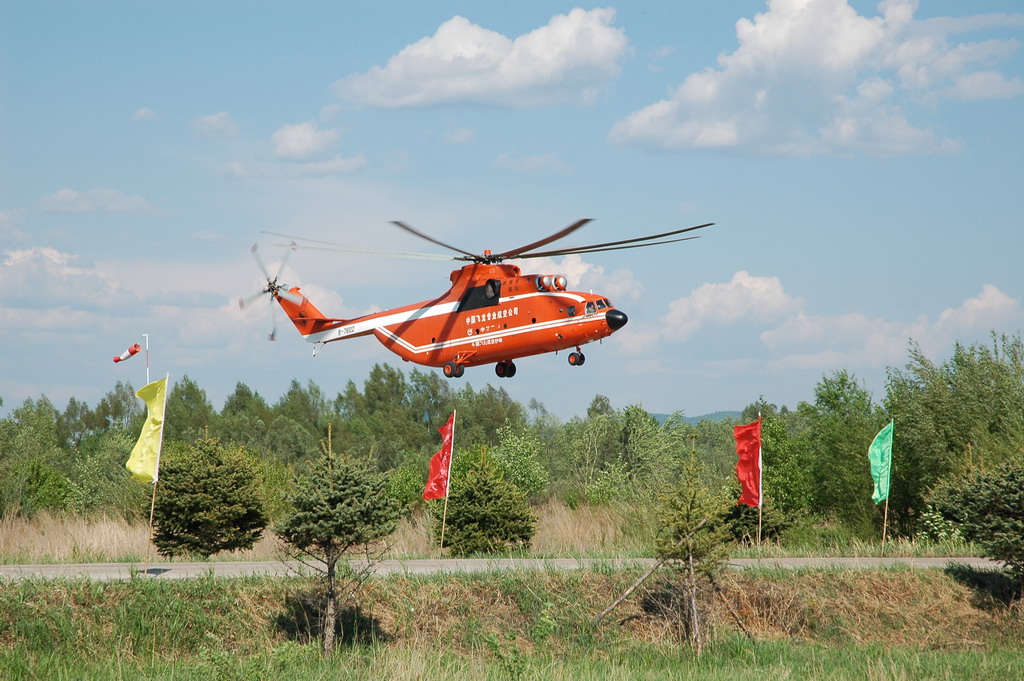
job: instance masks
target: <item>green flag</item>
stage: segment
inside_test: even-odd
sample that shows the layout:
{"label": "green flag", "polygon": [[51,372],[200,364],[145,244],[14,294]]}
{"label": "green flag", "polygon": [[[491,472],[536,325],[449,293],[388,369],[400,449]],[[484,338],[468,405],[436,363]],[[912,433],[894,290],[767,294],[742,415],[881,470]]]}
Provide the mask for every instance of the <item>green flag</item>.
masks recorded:
{"label": "green flag", "polygon": [[874,483],[873,500],[876,504],[887,499],[889,495],[892,454],[893,423],[892,419],[875,437],[869,449],[868,456],[869,456],[871,473]]}

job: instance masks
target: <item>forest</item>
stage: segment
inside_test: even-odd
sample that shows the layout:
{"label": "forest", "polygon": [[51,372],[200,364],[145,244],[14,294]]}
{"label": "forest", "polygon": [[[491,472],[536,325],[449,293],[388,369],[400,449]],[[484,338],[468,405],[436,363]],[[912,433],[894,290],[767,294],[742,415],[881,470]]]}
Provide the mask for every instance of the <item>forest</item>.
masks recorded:
{"label": "forest", "polygon": [[[535,505],[555,499],[570,507],[623,504],[652,509],[688,460],[697,459],[705,486],[738,498],[732,425],[762,418],[766,531],[828,523],[854,538],[876,538],[883,519],[873,500],[867,450],[874,436],[892,418],[895,424],[889,530],[907,538],[925,534],[935,539],[955,530],[935,495],[971,472],[1024,462],[1024,344],[1019,333],[1010,336],[993,333],[990,342],[955,346],[952,356],[936,364],[911,341],[905,366],[888,368],[885,395],[877,402],[854,375],[842,369],[821,377],[810,400],[788,408],[754,395],[738,419],[686,421],[681,414],[658,418],[636,404],[615,410],[606,396],[595,395],[586,413],[562,423],[535,399],[524,405],[510,398],[503,388],[449,382],[439,372],[414,369],[406,373],[384,363],[373,366],[361,387],[351,381],[333,396],[312,381],[304,385],[293,380],[287,392],[272,402],[240,381],[219,410],[209,400],[198,377],[181,376],[167,394],[164,457],[169,457],[201,439],[215,439],[244,453],[255,465],[271,519],[287,512],[285,497],[293,482],[330,439],[332,450],[387,475],[389,491],[410,511],[419,507],[429,458],[439,445],[438,428],[457,409],[458,426],[452,485],[472,457],[491,457]],[[72,397],[62,410],[43,395],[13,407],[0,422],[0,516],[30,516],[41,512],[117,516],[144,523],[149,509],[149,486],[133,482],[123,466],[145,419],[145,407],[130,383],[119,382],[94,406]]]}

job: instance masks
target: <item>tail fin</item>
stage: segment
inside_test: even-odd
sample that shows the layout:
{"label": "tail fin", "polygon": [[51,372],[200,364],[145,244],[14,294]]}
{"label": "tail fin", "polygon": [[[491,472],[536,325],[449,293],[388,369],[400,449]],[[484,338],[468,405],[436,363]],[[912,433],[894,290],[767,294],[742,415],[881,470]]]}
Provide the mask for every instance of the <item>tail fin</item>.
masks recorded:
{"label": "tail fin", "polygon": [[274,297],[288,316],[300,334],[304,337],[324,331],[346,323],[348,320],[327,317],[302,294],[299,287],[290,287],[285,293],[278,293]]}

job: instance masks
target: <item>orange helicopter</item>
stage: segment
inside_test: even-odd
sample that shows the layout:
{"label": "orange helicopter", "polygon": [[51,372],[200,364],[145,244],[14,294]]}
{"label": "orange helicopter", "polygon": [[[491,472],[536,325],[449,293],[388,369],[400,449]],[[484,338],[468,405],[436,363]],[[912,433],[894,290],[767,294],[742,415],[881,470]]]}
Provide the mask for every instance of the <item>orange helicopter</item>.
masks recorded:
{"label": "orange helicopter", "polygon": [[281,307],[307,342],[315,344],[314,355],[327,343],[371,335],[404,360],[425,366],[440,367],[447,378],[462,377],[466,367],[493,364],[498,378],[509,378],[517,374],[516,359],[570,348],[568,364],[582,367],[586,358],[580,347],[609,336],[627,323],[628,317],[603,295],[569,290],[565,275],[523,274],[519,266],[504,261],[646,247],[698,238],[677,236],[713,225],[709,223],[649,236],[590,245],[540,251],[536,250],[579,229],[591,219],[582,219],[555,234],[521,247],[495,254],[488,250],[479,255],[448,245],[397,221],[392,223],[409,233],[459,254],[453,257],[421,254],[470,263],[450,272],[451,288],[437,298],[350,319],[326,317],[297,287],[278,282],[289,255],[299,246],[294,240],[310,242],[302,248],[407,256],[421,255],[394,251],[369,251],[346,248],[339,244],[269,232],[265,233],[293,239],[276,276],[271,277],[254,244],[252,253],[267,280],[265,288],[247,300],[238,301],[242,308],[259,296],[270,295]]}

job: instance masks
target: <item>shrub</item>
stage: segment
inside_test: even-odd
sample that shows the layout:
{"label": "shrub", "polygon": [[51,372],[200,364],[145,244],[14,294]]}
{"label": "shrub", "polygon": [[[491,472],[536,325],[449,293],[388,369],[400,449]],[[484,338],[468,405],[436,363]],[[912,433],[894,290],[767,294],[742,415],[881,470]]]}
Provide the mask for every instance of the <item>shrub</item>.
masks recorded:
{"label": "shrub", "polygon": [[942,482],[932,491],[931,498],[935,510],[948,520],[958,523],[965,539],[975,542],[984,552],[986,556],[1001,562],[1018,577],[1024,579],[1024,463],[1014,462],[1005,464],[994,470],[974,469],[959,477]]}
{"label": "shrub", "polygon": [[[479,553],[502,553],[518,548],[528,548],[535,531],[536,519],[528,504],[524,493],[505,479],[483,449],[460,478],[452,478],[446,516],[445,543],[454,556],[467,556]],[[443,515],[439,507],[435,506],[434,537],[440,541]]]}
{"label": "shrub", "polygon": [[258,465],[244,449],[222,447],[217,439],[206,438],[168,453],[162,462],[154,511],[154,542],[162,556],[189,554],[206,557],[222,551],[251,548],[261,537],[267,522]]}

